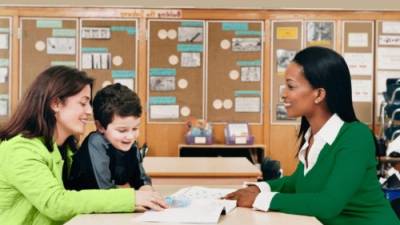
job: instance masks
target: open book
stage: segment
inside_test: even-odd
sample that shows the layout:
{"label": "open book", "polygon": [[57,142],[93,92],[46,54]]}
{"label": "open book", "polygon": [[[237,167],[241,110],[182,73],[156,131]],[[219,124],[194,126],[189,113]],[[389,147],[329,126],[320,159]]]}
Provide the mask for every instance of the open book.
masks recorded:
{"label": "open book", "polygon": [[169,197],[178,201],[184,201],[179,204],[174,204],[169,208],[163,211],[158,212],[154,211],[147,211],[136,219],[143,222],[163,222],[186,223],[202,223],[217,224],[221,214],[231,212],[236,206],[236,201],[232,200],[224,200],[220,198],[231,192],[235,191],[235,189],[225,189],[209,188],[193,186],[181,189]]}

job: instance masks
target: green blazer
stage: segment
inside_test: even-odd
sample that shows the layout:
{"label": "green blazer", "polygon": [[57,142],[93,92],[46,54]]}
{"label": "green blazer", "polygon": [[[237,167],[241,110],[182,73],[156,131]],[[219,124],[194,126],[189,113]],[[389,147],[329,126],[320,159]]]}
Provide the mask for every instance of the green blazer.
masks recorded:
{"label": "green blazer", "polygon": [[107,212],[134,212],[135,197],[134,189],[89,190],[77,191],[69,191],[64,188],[62,180],[62,173],[63,161],[56,144],[54,144],[53,152],[49,152],[39,138],[28,139],[21,136],[17,136],[7,141],[3,141],[0,146],[0,220],[2,225],[27,225],[31,224],[44,225],[62,224],[74,216],[82,213]]}
{"label": "green blazer", "polygon": [[389,203],[385,198],[380,185],[377,179],[376,168],[375,147],[372,135],[368,127],[360,122],[354,122],[350,123],[344,123],[332,145],[326,144],[322,150],[314,167],[304,176],[304,165],[300,162],[296,170],[292,175],[268,182],[272,191],[279,192],[273,198],[270,204],[270,210],[280,211],[287,213],[315,216],[325,225],[395,225],[400,224]]}

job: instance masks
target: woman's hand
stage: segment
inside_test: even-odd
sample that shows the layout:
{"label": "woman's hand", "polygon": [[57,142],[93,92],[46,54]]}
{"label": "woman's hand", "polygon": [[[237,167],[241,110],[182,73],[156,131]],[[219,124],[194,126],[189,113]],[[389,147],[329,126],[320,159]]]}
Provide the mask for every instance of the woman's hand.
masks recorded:
{"label": "woman's hand", "polygon": [[152,191],[136,191],[136,196],[135,211],[145,211],[150,209],[153,210],[160,211],[166,208],[168,208],[168,206],[165,201],[159,193]]}
{"label": "woman's hand", "polygon": [[227,194],[224,198],[224,199],[233,200],[237,200],[237,206],[240,207],[244,207],[251,208],[255,200],[255,199],[260,192],[260,190],[257,186],[253,185],[240,189],[234,192]]}

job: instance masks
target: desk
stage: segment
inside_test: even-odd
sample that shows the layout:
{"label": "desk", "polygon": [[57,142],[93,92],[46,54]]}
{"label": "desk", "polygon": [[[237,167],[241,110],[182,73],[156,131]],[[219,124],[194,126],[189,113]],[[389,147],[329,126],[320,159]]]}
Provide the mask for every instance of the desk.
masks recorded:
{"label": "desk", "polygon": [[256,181],[261,175],[260,170],[252,164],[245,158],[231,157],[161,157],[145,157],[143,163],[146,172],[152,179],[153,184],[171,184],[194,185],[198,185],[217,184],[221,185],[225,184],[236,185],[240,185],[245,181]]}
{"label": "desk", "polygon": [[204,145],[200,144],[196,145],[178,144],[178,151],[180,156],[207,156],[205,157],[214,156],[247,156],[251,162],[261,164],[262,160],[264,159],[265,145],[260,144],[246,145],[232,145],[220,144]]}
{"label": "desk", "polygon": [[[322,225],[316,218],[312,217],[295,215],[273,212],[263,212],[257,211],[247,208],[237,208],[227,215],[221,216],[220,220],[218,224],[223,225],[281,225],[293,224],[300,225]],[[166,223],[158,223],[138,222],[134,219],[142,214],[140,213],[126,213],[124,214],[96,214],[78,215],[64,225],[109,225],[113,224],[124,225],[133,225],[131,224],[140,225],[188,225],[190,224]],[[159,186],[154,186],[161,194],[166,195],[170,194],[185,186],[171,185],[161,185]],[[230,188],[237,188],[237,186],[221,186],[207,185],[207,187]]]}
{"label": "desk", "polygon": [[395,163],[400,162],[400,158],[398,157],[396,157],[382,156],[378,158],[379,162],[386,163]]}

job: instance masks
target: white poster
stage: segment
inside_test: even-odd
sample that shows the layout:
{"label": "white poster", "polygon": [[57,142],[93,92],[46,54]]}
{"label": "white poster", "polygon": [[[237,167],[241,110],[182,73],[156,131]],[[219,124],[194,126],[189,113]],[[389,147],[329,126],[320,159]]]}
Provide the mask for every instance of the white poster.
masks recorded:
{"label": "white poster", "polygon": [[7,116],[8,114],[8,98],[9,98],[7,94],[1,94],[0,97],[0,116]]}
{"label": "white poster", "polygon": [[9,39],[8,34],[0,34],[0,49],[8,49],[9,47]]}
{"label": "white poster", "polygon": [[75,53],[75,38],[47,38],[47,54],[67,55],[74,55]]}
{"label": "white poster", "polygon": [[178,119],[179,117],[179,105],[150,105],[150,118],[153,119]]}
{"label": "white poster", "polygon": [[353,80],[351,81],[352,85],[352,98],[353,102],[372,102],[372,81],[370,80]]}
{"label": "white poster", "polygon": [[383,33],[400,34],[400,22],[396,22],[393,21],[389,22],[382,22],[382,33]]}
{"label": "white poster", "polygon": [[133,91],[134,91],[134,79],[132,78],[121,78],[119,79],[113,79],[113,82],[116,83],[120,83],[122,85],[126,86]]}
{"label": "white poster", "polygon": [[6,67],[0,67],[0,83],[6,83],[8,79],[8,68]]}
{"label": "white poster", "polygon": [[261,100],[260,102],[260,97],[236,97],[235,100],[235,112],[260,112],[261,106],[260,107]]}
{"label": "white poster", "polygon": [[82,56],[82,69],[92,69],[93,67],[92,54],[90,53],[83,53]]}
{"label": "white poster", "polygon": [[348,47],[368,47],[368,33],[348,33]]}
{"label": "white poster", "polygon": [[379,45],[398,45],[396,46],[400,45],[400,35],[380,35],[379,38]]}
{"label": "white poster", "polygon": [[360,75],[371,76],[373,72],[373,54],[371,53],[344,53],[343,56],[349,68],[351,75]]}
{"label": "white poster", "polygon": [[400,48],[378,48],[377,51],[377,69],[382,69],[382,70],[386,69],[391,70],[400,70]]}

